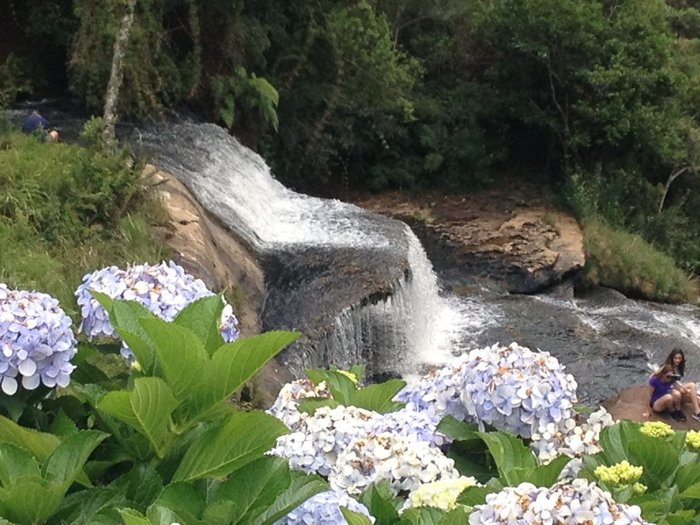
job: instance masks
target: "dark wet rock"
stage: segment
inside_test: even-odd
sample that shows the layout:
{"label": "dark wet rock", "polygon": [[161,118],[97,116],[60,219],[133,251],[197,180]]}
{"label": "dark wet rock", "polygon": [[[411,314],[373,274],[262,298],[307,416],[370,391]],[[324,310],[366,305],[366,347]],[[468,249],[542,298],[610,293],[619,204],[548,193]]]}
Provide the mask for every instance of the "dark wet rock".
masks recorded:
{"label": "dark wet rock", "polygon": [[463,196],[444,196],[434,199],[421,197],[413,198],[396,192],[358,200],[357,204],[370,210],[405,221],[412,227],[426,247],[438,271],[445,271],[447,279],[462,280],[475,277],[497,283],[512,293],[533,293],[547,288],[581,269],[585,262],[581,229],[570,215],[539,203],[535,197],[525,202],[517,192],[494,191],[486,193]]}

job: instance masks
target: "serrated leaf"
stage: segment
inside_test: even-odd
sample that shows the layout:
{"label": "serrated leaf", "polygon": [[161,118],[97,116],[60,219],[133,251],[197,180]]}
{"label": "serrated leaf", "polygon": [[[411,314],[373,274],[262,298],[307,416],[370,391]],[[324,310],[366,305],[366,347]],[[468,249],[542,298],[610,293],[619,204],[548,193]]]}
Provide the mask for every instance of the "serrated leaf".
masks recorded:
{"label": "serrated leaf", "polygon": [[153,525],[148,518],[139,512],[133,509],[127,508],[122,509],[118,509],[119,514],[122,518],[124,522],[124,525]]}
{"label": "serrated leaf", "polygon": [[499,475],[506,481],[508,485],[515,486],[521,482],[527,480],[528,474],[538,466],[537,461],[532,452],[519,438],[504,432],[480,432],[479,435],[486,444],[493,457],[498,469]]}
{"label": "serrated leaf", "polygon": [[600,445],[603,450],[603,455],[606,459],[608,464],[616,464],[628,458],[628,454],[626,446],[629,440],[630,433],[634,430],[631,423],[627,421],[622,421],[605,428],[601,431],[600,438]]}
{"label": "serrated leaf", "polygon": [[663,486],[667,486],[679,465],[679,451],[666,441],[639,433],[627,445],[629,453],[629,461],[633,464],[644,467],[641,482],[647,485],[652,492]]}
{"label": "serrated leaf", "polygon": [[437,427],[438,431],[455,440],[467,440],[480,439],[477,425],[473,423],[469,423],[458,420],[452,416],[449,415],[442,418]]}
{"label": "serrated leaf", "polygon": [[399,518],[399,514],[396,499],[386,483],[373,484],[362,494],[361,501],[368,509],[370,513],[376,520],[375,525],[390,525],[395,523]]}
{"label": "serrated leaf", "polygon": [[98,487],[69,494],[63,498],[60,508],[54,516],[54,520],[58,523],[69,523],[72,525],[93,525],[100,522],[95,516],[104,511],[110,512],[114,509],[128,505],[127,501],[124,494],[111,488]]}
{"label": "serrated leaf", "polygon": [[144,319],[140,322],[153,342],[159,370],[171,388],[176,399],[182,401],[191,396],[195,388],[201,384],[208,385],[208,379],[203,373],[208,360],[203,344],[197,335],[188,329],[159,319]]}
{"label": "serrated leaf", "polygon": [[7,487],[16,479],[20,477],[35,477],[40,480],[41,476],[39,465],[34,456],[27,450],[10,443],[2,443],[0,446],[0,483],[3,487]]}
{"label": "serrated leaf", "polygon": [[361,513],[353,511],[348,508],[344,507],[340,507],[341,512],[343,516],[349,525],[372,525],[372,521],[365,515]]}
{"label": "serrated leaf", "polygon": [[558,479],[561,472],[564,468],[571,460],[571,458],[564,456],[559,456],[546,465],[536,466],[526,473],[526,480],[538,487],[551,487]]}
{"label": "serrated leaf", "polygon": [[290,486],[276,497],[274,502],[268,506],[251,521],[246,525],[272,525],[277,521],[311,497],[321,492],[328,490],[328,484],[316,475],[292,471],[292,480]]}
{"label": "serrated leaf", "polygon": [[178,404],[169,386],[161,379],[157,377],[137,378],[134,383],[134,389],[130,392],[124,391],[110,392],[102,398],[98,405],[98,409],[126,423],[148,438],[157,455],[162,458],[163,452],[162,448],[165,442],[170,436],[169,427],[171,414]]}
{"label": "serrated leaf", "polygon": [[285,425],[276,418],[262,412],[233,412],[224,424],[209,430],[196,438],[187,451],[173,477],[173,481],[187,481],[215,477],[223,477],[260,457],[273,446],[277,438],[288,431]]}
{"label": "serrated leaf", "polygon": [[402,519],[407,521],[413,525],[438,525],[444,517],[446,513],[440,509],[429,507],[420,507],[418,508],[410,508],[402,513]]}
{"label": "serrated leaf", "polygon": [[292,477],[289,469],[287,460],[277,457],[265,456],[237,470],[235,476],[231,477],[220,486],[217,493],[217,498],[236,502],[236,507],[229,519],[231,523],[243,523],[248,522],[259,514],[267,507],[271,505],[279,495],[291,485]]}
{"label": "serrated leaf", "polygon": [[146,507],[154,502],[159,496],[163,489],[163,483],[160,476],[153,466],[146,464],[136,464],[130,471],[116,479],[109,487],[123,492],[128,500],[140,507]]}
{"label": "serrated leaf", "polygon": [[211,356],[215,350],[219,348],[224,342],[221,336],[219,327],[221,316],[224,306],[223,298],[219,295],[214,295],[201,298],[187,305],[174,319],[174,323],[179,326],[189,329],[200,341],[207,354]]}
{"label": "serrated leaf", "polygon": [[463,525],[468,523],[468,514],[466,510],[462,508],[457,508],[450,511],[442,517],[442,519],[438,523],[438,525]]}
{"label": "serrated leaf", "polygon": [[467,487],[457,498],[457,502],[463,505],[474,507],[474,506],[484,504],[486,496],[491,493],[497,492],[499,489],[490,486],[480,487]]}
{"label": "serrated leaf", "polygon": [[198,491],[194,485],[190,483],[175,482],[170,484],[164,488],[154,503],[169,508],[173,510],[183,517],[187,516],[196,517],[201,516],[205,508],[205,499],[203,494]]}
{"label": "serrated leaf", "polygon": [[208,382],[198,389],[196,408],[200,413],[219,402],[226,400],[236,391],[240,388],[272,358],[299,337],[300,333],[283,331],[271,331],[260,335],[239,340],[224,345],[215,351],[205,370],[205,376]]}
{"label": "serrated leaf", "polygon": [[102,432],[87,430],[70,435],[64,438],[60,445],[56,448],[43,466],[44,478],[49,481],[56,482],[65,492],[81,473],[85,463],[94,450],[109,435]]}
{"label": "serrated leaf", "polygon": [[357,390],[350,395],[350,404],[356,407],[374,411],[382,414],[398,410],[406,405],[392,400],[398,392],[405,387],[406,382],[398,379],[392,379],[383,383],[371,385]]}
{"label": "serrated leaf", "polygon": [[21,477],[14,480],[11,486],[0,490],[0,505],[6,509],[6,513],[4,517],[20,523],[43,523],[57,511],[63,496],[63,491],[60,487],[52,485],[45,485],[43,481],[34,477]]}
{"label": "serrated leaf", "polygon": [[35,430],[22,427],[4,416],[0,416],[0,442],[5,443],[11,443],[28,450],[35,456],[39,463],[43,463],[46,459],[60,443],[60,439],[56,436]]}
{"label": "serrated leaf", "polygon": [[697,483],[700,483],[700,464],[696,463],[680,466],[676,474],[675,483],[681,493],[691,486]]}
{"label": "serrated leaf", "polygon": [[140,323],[141,319],[153,319],[157,317],[141,304],[135,301],[114,301],[108,311],[109,313],[110,322],[120,336],[127,344],[146,373],[152,375],[154,371],[155,354],[154,353],[153,344],[148,335]]}

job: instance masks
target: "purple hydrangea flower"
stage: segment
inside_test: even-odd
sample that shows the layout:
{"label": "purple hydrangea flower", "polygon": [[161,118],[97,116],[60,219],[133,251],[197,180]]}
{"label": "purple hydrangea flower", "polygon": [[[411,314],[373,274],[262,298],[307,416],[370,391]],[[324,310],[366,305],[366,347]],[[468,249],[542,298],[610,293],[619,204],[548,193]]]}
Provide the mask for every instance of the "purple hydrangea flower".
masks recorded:
{"label": "purple hydrangea flower", "polygon": [[69,384],[71,372],[76,368],[70,361],[77,351],[75,338],[71,329],[72,322],[60,307],[56,299],[44,293],[12,290],[0,282],[0,387],[5,394],[12,395],[17,391],[19,378],[23,387],[28,390],[36,389],[41,383],[50,388],[57,386],[65,387]]}
{"label": "purple hydrangea flower", "polygon": [[[107,267],[85,275],[82,283],[76,291],[77,302],[81,309],[82,322],[79,330],[87,334],[90,339],[101,336],[113,337],[116,332],[110,323],[108,314],[91,294],[92,289],[103,293],[114,299],[131,300],[139,302],[158,317],[170,322],[189,304],[200,298],[214,295],[200,279],[196,279],[175,263],[171,261],[152,266],[147,264],[130,266],[125,271],[115,266]],[[226,305],[223,310],[220,325],[220,331],[224,341],[231,342],[239,337],[238,321],[234,315],[230,305]],[[130,355],[130,350],[124,354]]]}
{"label": "purple hydrangea flower", "polygon": [[313,524],[334,525],[347,525],[347,522],[341,513],[340,507],[345,507],[352,511],[364,514],[374,523],[375,518],[371,517],[367,508],[344,492],[331,490],[317,494],[292,511],[282,519],[277,521],[274,525],[309,525]]}

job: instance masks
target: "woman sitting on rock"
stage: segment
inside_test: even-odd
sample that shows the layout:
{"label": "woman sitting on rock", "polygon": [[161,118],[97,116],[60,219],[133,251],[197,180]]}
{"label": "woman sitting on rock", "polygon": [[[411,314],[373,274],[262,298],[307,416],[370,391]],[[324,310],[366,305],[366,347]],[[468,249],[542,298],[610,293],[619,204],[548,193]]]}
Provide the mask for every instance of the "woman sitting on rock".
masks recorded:
{"label": "woman sitting on rock", "polygon": [[685,421],[686,418],[681,409],[682,395],[680,391],[674,387],[678,376],[674,374],[673,366],[665,364],[649,378],[649,383],[652,388],[651,398],[649,404],[653,412],[659,414],[670,412],[671,417],[676,421]]}
{"label": "woman sitting on rock", "polygon": [[[675,387],[682,395],[682,401],[689,402],[693,405],[693,418],[700,421],[700,405],[698,397],[696,384],[692,382],[682,383],[680,380],[675,383]],[[663,363],[672,366],[673,373],[683,378],[686,364],[684,353],[680,348],[674,348]]]}

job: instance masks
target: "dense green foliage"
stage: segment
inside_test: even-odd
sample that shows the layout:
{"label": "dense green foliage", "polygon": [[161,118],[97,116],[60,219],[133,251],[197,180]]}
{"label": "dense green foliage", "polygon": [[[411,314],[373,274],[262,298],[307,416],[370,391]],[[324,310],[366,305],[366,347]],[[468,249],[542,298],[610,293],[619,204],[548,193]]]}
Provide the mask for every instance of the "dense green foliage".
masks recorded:
{"label": "dense green foliage", "polygon": [[161,208],[147,190],[148,181],[141,178],[141,167],[123,153],[108,155],[95,148],[64,144],[45,144],[35,137],[10,132],[0,138],[0,235],[0,281],[13,287],[46,291],[59,299],[67,313],[75,313],[74,290],[84,274],[94,269],[113,264],[123,264],[144,260],[158,260],[167,256],[167,249],[153,237],[152,226],[158,222]]}
{"label": "dense green foliage", "polygon": [[[499,182],[504,173],[555,188],[582,219],[600,215],[614,227],[638,234],[691,271],[700,271],[700,134],[697,118],[700,95],[700,2],[693,0],[479,0],[469,2],[446,0],[269,1],[146,0],[138,2],[124,72],[119,111],[124,118],[158,115],[163,110],[187,104],[231,129],[246,144],[263,153],[280,179],[296,189],[341,195],[353,189],[434,188],[451,191],[470,191]],[[101,109],[111,61],[112,47],[125,2],[85,0],[13,1],[11,12],[0,28],[9,36],[0,48],[0,67],[7,72],[0,88],[0,98],[6,101],[34,86],[38,90],[67,88],[95,112]],[[53,46],[45,53],[37,38],[44,30]]]}

